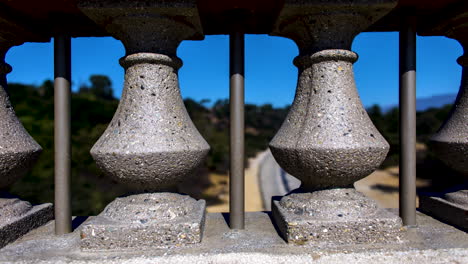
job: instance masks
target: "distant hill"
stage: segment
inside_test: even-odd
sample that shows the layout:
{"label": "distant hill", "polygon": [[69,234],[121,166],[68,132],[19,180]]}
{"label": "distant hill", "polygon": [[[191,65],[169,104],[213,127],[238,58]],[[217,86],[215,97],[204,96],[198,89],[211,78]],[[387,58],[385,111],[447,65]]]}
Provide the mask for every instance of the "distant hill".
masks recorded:
{"label": "distant hill", "polygon": [[455,94],[440,94],[442,95],[437,95],[430,97],[418,98],[417,101],[417,111],[424,111],[430,108],[439,108],[445,105],[449,104],[453,104],[455,100],[457,95]]}
{"label": "distant hill", "polygon": [[[424,111],[430,108],[439,108],[448,104],[453,104],[455,100],[457,95],[455,94],[439,94],[441,95],[436,95],[429,97],[417,98],[417,108],[416,106],[417,111]],[[393,108],[399,106],[397,105],[392,105],[388,106],[385,106],[381,108],[384,113],[387,112]]]}

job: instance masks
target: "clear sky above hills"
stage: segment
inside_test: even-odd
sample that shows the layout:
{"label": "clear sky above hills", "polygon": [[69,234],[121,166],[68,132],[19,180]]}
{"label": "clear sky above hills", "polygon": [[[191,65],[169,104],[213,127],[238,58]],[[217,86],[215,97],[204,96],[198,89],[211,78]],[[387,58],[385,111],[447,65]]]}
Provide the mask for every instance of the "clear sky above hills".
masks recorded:
{"label": "clear sky above hills", "polygon": [[[291,103],[294,97],[298,71],[292,63],[293,58],[299,53],[294,42],[288,39],[263,35],[246,35],[246,102],[258,104],[270,103],[276,106],[284,106]],[[352,50],[359,54],[359,59],[354,65],[355,77],[359,93],[365,106],[379,104],[383,106],[398,104],[398,33],[390,33],[362,33],[354,39]],[[212,102],[229,97],[229,66],[228,62],[229,50],[228,36],[208,36],[202,41],[183,41],[178,50],[178,56],[185,62],[179,73],[182,97],[198,100],[208,99]],[[461,68],[455,61],[462,53],[461,45],[457,41],[443,37],[417,37],[417,97],[429,97],[433,95],[457,93],[460,84]],[[112,80],[115,96],[120,97],[122,91],[124,72],[117,60],[124,55],[124,47],[118,40],[108,38],[77,38],[72,40],[72,72],[73,90],[77,90],[80,85],[88,82],[89,75],[100,74],[109,76]],[[28,43],[11,49],[7,55],[6,60],[14,69],[7,77],[9,82],[15,82],[40,85],[44,80],[53,79],[53,43]]]}

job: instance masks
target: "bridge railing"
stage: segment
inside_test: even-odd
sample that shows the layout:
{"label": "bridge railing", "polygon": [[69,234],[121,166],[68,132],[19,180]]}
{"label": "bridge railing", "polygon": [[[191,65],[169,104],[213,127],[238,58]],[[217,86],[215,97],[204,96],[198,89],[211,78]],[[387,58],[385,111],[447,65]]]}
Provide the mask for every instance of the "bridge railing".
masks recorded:
{"label": "bridge railing", "polygon": [[[90,151],[98,166],[110,177],[133,188],[138,192],[170,193],[176,184],[200,165],[210,148],[199,133],[188,115],[180,95],[177,73],[183,62],[176,56],[176,50],[181,41],[188,39],[200,39],[203,34],[203,26],[197,8],[197,1],[154,1],[143,8],[138,2],[126,1],[111,2],[85,1],[79,3],[78,8],[104,31],[123,42],[127,53],[119,62],[125,70],[124,89],[119,106],[107,129]],[[301,192],[312,193],[317,191],[347,188],[376,169],[386,157],[389,146],[368,117],[359,98],[354,80],[353,64],[359,56],[350,50],[354,37],[394,9],[397,1],[358,1],[348,4],[337,1],[331,4],[286,0],[269,34],[292,38],[299,47],[299,56],[293,61],[299,70],[295,99],[284,123],[270,144],[273,155],[283,169],[302,181]],[[416,225],[416,39],[417,14],[414,9],[401,13],[400,37],[400,214],[404,225],[411,226]],[[70,176],[71,156],[70,131],[71,35],[58,33],[54,38],[55,89],[55,231],[57,235],[71,232],[71,209]],[[240,15],[234,18],[230,30],[230,93],[231,111],[230,224],[233,229],[244,229],[244,37],[245,29]],[[41,148],[27,133],[15,115],[7,96],[6,75],[12,68],[3,61],[8,49],[27,40],[8,39],[17,27],[0,29],[1,60],[0,65],[0,162],[0,187],[5,187],[24,174],[40,153]],[[433,139],[438,156],[454,169],[467,173],[468,111],[467,54],[457,60],[463,68],[462,84],[451,115]],[[468,24],[463,14],[443,21],[438,29],[440,33],[458,40],[465,48]]]}

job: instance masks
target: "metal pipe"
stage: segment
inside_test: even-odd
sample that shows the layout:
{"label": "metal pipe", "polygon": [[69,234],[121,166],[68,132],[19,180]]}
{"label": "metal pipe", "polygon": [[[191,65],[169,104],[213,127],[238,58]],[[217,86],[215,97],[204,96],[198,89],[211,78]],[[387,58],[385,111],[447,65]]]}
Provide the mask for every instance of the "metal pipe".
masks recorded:
{"label": "metal pipe", "polygon": [[230,36],[230,229],[244,229],[244,170],[244,82],[244,35],[240,30],[235,30]]}
{"label": "metal pipe", "polygon": [[399,174],[399,212],[405,226],[412,226],[416,225],[416,16],[409,15],[402,18],[401,29],[399,34],[400,74],[399,104],[400,110],[400,128],[399,132],[400,136],[400,151]]}
{"label": "metal pipe", "polygon": [[71,38],[67,36],[58,36],[54,38],[54,73],[55,77],[54,84],[54,146],[55,162],[54,166],[55,180],[55,200],[54,204],[55,216],[55,234],[59,235],[68,233],[72,231],[71,224],[72,220],[71,211],[71,199],[70,190],[71,168],[71,109],[70,105],[71,91],[70,87],[71,79]]}

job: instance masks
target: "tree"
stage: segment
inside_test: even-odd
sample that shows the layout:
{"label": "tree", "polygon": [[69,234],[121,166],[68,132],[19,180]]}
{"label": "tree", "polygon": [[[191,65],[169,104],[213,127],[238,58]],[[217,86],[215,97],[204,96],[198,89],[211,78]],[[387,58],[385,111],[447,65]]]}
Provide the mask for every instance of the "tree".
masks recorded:
{"label": "tree", "polygon": [[79,90],[79,93],[90,93],[94,95],[98,98],[109,100],[113,100],[114,98],[113,94],[112,83],[108,76],[102,75],[91,75],[89,79],[91,86],[82,85]]}
{"label": "tree", "polygon": [[54,84],[51,80],[47,80],[43,82],[43,83],[39,88],[39,93],[42,97],[49,98],[53,97],[54,95]]}

